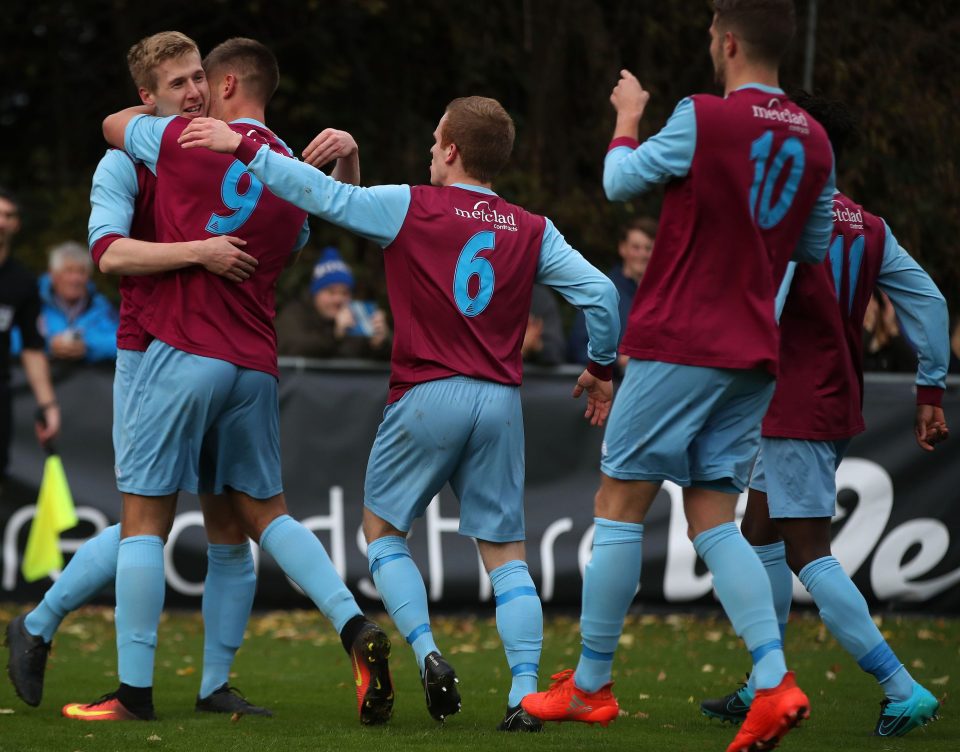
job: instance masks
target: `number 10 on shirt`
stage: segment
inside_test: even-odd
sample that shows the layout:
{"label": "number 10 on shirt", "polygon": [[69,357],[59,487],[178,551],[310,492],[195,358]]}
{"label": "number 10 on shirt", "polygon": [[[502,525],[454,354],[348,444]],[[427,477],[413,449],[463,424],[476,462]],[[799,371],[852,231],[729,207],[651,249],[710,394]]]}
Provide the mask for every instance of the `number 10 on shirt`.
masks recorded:
{"label": "number 10 on shirt", "polygon": [[[495,275],[493,266],[489,260],[480,254],[484,251],[493,250],[495,243],[495,233],[491,231],[481,231],[472,236],[464,246],[460,253],[455,270],[453,288],[455,302],[461,313],[468,317],[476,317],[489,305],[493,295],[495,286]],[[478,281],[475,294],[470,294],[471,281],[476,276]]]}
{"label": "number 10 on shirt", "polygon": [[[755,162],[754,178],[749,197],[751,211],[758,225],[763,229],[770,229],[779,223],[787,213],[793,201],[805,168],[805,151],[802,143],[797,137],[789,137],[782,144],[767,168],[774,141],[773,131],[768,130],[751,144],[750,160]],[[782,172],[789,160],[790,164],[790,171],[784,183],[777,201],[773,204],[773,192]]]}

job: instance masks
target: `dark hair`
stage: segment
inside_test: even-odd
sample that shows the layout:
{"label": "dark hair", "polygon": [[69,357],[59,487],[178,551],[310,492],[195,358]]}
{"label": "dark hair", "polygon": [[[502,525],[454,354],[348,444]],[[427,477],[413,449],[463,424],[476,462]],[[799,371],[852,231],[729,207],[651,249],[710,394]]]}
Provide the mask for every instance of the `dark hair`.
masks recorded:
{"label": "dark hair", "polygon": [[507,164],[513,148],[515,129],[512,118],[497,100],[484,97],[472,96],[455,99],[446,107],[446,119],[441,135],[441,145],[456,144],[466,173],[472,177],[483,182],[491,182]]}
{"label": "dark hair", "polygon": [[17,196],[10,190],[3,186],[0,186],[0,198],[13,204],[17,211],[19,212],[21,205]]}
{"label": "dark hair", "polygon": [[221,73],[231,73],[236,75],[244,90],[265,105],[269,102],[279,85],[279,67],[275,56],[264,44],[249,38],[236,37],[227,40],[210,51],[202,62],[208,79],[213,80]]}
{"label": "dark hair", "polygon": [[842,102],[814,95],[802,90],[790,94],[790,99],[804,110],[822,125],[827,134],[833,149],[835,162],[839,162],[841,155],[849,147],[855,146],[859,138],[858,128],[856,119],[850,110]]}
{"label": "dark hair", "polygon": [[626,240],[630,232],[635,231],[639,231],[648,236],[651,240],[655,239],[658,227],[658,223],[656,219],[645,216],[631,218],[621,226],[619,236],[619,241],[622,242]]}
{"label": "dark hair", "polygon": [[717,30],[730,31],[739,37],[745,48],[746,58],[771,65],[778,66],[794,35],[796,26],[794,0],[714,0]]}

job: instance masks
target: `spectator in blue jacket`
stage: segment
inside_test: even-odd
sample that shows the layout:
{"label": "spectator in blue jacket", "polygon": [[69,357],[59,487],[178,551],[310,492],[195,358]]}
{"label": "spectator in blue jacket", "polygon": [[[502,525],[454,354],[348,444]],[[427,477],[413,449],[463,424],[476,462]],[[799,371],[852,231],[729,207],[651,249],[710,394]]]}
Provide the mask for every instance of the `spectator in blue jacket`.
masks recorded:
{"label": "spectator in blue jacket", "polygon": [[[116,336],[118,321],[116,309],[103,295],[97,292],[91,280],[92,260],[85,246],[69,240],[52,248],[49,257],[48,273],[39,278],[39,288],[42,304],[40,327],[51,359],[70,361],[96,362],[115,359],[116,354]],[[18,353],[20,346],[19,337],[15,337],[11,350]]]}
{"label": "spectator in blue jacket", "polygon": [[[622,263],[609,270],[608,275],[619,293],[620,307],[621,333],[625,330],[629,313],[641,279],[646,269],[653,251],[655,237],[657,232],[657,221],[649,217],[635,217],[621,227],[618,248]],[[588,340],[585,319],[582,312],[578,311],[572,327],[568,343],[568,358],[570,362],[585,364],[588,362],[587,347]],[[618,356],[618,363],[622,369],[627,361],[626,356]]]}

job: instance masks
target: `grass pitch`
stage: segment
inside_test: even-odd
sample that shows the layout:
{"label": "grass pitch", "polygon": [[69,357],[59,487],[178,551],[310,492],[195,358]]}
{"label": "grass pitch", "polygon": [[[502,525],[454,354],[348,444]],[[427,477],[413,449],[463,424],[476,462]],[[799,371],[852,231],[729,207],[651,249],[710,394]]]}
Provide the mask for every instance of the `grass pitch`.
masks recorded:
{"label": "grass pitch", "polygon": [[[453,750],[669,750],[678,752],[725,749],[735,733],[733,727],[700,716],[698,701],[734,690],[747,667],[746,653],[724,619],[686,616],[630,616],[613,673],[622,716],[606,729],[578,724],[549,724],[542,735],[510,735],[494,731],[504,712],[509,675],[492,618],[442,618],[433,623],[438,642],[462,678],[463,711],[440,727],[426,712],[412,652],[391,627],[394,655],[391,662],[397,694],[394,719],[387,727],[363,728],[358,725],[350,662],[328,623],[315,612],[283,612],[253,616],[231,680],[254,702],[272,707],[275,718],[212,716],[193,712],[202,658],[202,624],[198,613],[167,613],[161,626],[155,698],[158,723],[83,723],[59,718],[59,708],[68,701],[91,701],[117,686],[112,609],[87,609],[67,619],[57,637],[48,667],[43,703],[34,710],[18,700],[5,676],[0,681],[0,751],[124,752],[322,750],[377,752]],[[788,630],[787,657],[812,701],[812,718],[786,738],[781,749],[800,751],[960,750],[960,722],[947,694],[960,679],[960,620],[885,617],[880,627],[913,675],[942,699],[941,720],[898,740],[871,737],[882,693],[811,615],[793,619]],[[541,670],[541,688],[546,688],[551,673],[575,664],[580,636],[575,618],[548,618]],[[0,626],[19,612],[20,607],[0,607]],[[378,619],[385,629],[390,622],[383,614]]]}

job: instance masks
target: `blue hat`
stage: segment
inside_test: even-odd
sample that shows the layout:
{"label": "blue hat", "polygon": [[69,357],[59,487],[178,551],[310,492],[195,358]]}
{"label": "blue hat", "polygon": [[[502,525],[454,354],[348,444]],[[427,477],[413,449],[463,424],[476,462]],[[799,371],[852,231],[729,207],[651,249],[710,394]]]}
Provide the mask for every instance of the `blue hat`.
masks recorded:
{"label": "blue hat", "polygon": [[345,284],[352,290],[354,286],[354,278],[349,268],[342,259],[335,247],[324,248],[319,259],[313,269],[310,285],[310,294],[314,295],[320,290],[332,284]]}

